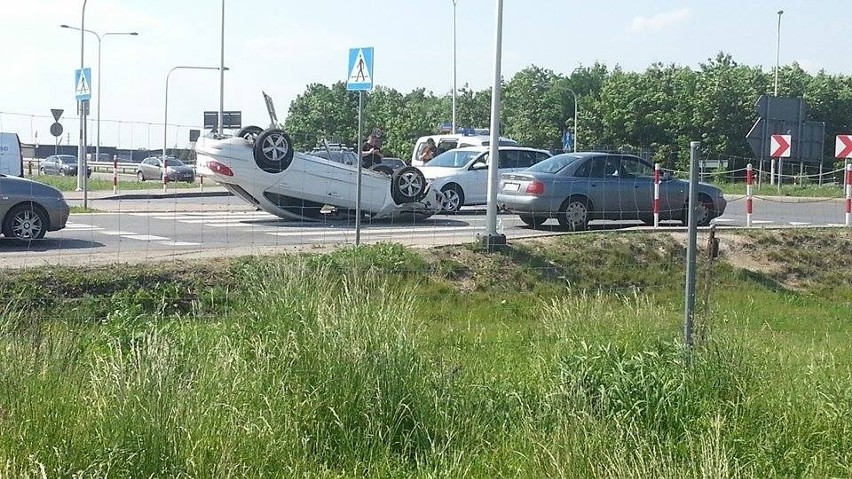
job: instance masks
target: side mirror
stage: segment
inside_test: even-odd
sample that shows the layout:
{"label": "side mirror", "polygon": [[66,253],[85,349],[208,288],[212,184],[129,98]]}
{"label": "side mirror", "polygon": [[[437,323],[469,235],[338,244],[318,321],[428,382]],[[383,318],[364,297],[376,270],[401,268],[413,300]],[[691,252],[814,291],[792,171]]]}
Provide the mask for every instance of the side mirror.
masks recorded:
{"label": "side mirror", "polygon": [[483,162],[478,162],[471,165],[471,170],[479,170],[488,169],[488,164],[487,164]]}
{"label": "side mirror", "polygon": [[664,171],[666,172],[663,172],[661,177],[661,181],[668,181],[672,179],[673,178],[670,172],[668,171]]}

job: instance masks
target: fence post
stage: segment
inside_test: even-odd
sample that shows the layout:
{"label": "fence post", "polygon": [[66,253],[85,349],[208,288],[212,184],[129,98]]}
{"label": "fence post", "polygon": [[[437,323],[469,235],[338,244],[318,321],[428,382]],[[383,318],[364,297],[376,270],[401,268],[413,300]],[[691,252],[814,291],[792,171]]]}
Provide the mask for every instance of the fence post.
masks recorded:
{"label": "fence post", "polygon": [[660,163],[655,163],[654,168],[654,190],[653,213],[654,223],[653,221],[654,228],[659,227],[660,198],[661,167]]}
{"label": "fence post", "polygon": [[117,167],[118,160],[118,156],[114,154],[113,163],[113,193],[116,194],[118,190],[118,165]]}
{"label": "fence post", "polygon": [[162,163],[162,176],[163,192],[167,191],[168,178],[167,171],[167,162],[165,157],[164,156]]}
{"label": "fence post", "polygon": [[699,180],[699,173],[698,162],[700,158],[700,142],[693,140],[690,144],[690,175],[687,247],[685,296],[685,309],[683,330],[685,347],[690,351],[693,346],[693,332],[695,299],[696,277],[697,226],[696,221],[697,192]]}
{"label": "fence post", "polygon": [[775,184],[776,165],[776,161],[774,158],[770,160],[770,186],[774,186]]}
{"label": "fence post", "polygon": [[752,199],[753,191],[752,193],[753,177],[753,168],[751,163],[747,164],[746,177],[746,203],[747,223],[747,227],[752,227],[752,212],[753,204]]}

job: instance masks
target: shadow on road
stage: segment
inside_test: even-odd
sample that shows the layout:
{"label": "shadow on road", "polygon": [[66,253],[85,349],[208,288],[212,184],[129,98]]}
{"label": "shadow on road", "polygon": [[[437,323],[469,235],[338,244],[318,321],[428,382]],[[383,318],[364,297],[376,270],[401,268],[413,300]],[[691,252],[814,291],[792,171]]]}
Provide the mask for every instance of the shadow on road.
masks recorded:
{"label": "shadow on road", "polygon": [[45,252],[57,250],[75,250],[101,248],[105,246],[102,242],[65,238],[49,238],[28,242],[23,242],[6,238],[0,239],[0,253],[5,252]]}

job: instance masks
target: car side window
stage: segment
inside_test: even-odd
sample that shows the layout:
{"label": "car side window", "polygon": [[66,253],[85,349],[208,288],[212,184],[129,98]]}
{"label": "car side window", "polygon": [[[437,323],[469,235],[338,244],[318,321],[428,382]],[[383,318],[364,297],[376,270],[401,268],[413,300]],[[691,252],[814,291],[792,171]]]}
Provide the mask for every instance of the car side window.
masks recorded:
{"label": "car side window", "polygon": [[441,140],[436,146],[438,154],[457,148],[458,144],[457,140]]}
{"label": "car side window", "polygon": [[499,150],[499,159],[498,168],[518,168],[519,159],[517,150]]}
{"label": "car side window", "polygon": [[638,178],[653,178],[653,168],[638,158],[630,156],[625,156],[621,158],[622,176]]}
{"label": "car side window", "polygon": [[518,157],[516,168],[527,168],[531,166],[537,162],[536,158],[536,152],[524,150],[520,150],[516,152]]}
{"label": "car side window", "polygon": [[[617,157],[611,156],[599,156],[593,158],[587,162],[588,168],[588,177],[600,178],[612,175],[617,172],[618,166]],[[616,157],[616,161],[612,160]]]}

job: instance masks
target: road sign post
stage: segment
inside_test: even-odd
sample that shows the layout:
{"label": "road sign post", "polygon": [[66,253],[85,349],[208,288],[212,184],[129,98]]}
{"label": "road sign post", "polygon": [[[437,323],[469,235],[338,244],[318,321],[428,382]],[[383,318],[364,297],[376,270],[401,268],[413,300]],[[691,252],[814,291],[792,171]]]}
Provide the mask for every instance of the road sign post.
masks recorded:
{"label": "road sign post", "polygon": [[778,174],[777,185],[780,191],[783,179],[783,158],[789,158],[791,154],[792,135],[772,134],[770,140],[770,157],[778,159]]}
{"label": "road sign post", "polygon": [[358,129],[355,144],[358,159],[357,164],[356,197],[355,244],[360,246],[362,183],[362,154],[361,141],[363,124],[362,120],[363,108],[363,91],[371,91],[373,87],[373,47],[364,47],[349,49],[348,74],[346,86],[348,91],[359,91],[358,118]]}
{"label": "road sign post", "polygon": [[75,71],[75,97],[79,106],[80,128],[80,135],[78,149],[78,163],[77,190],[83,192],[83,207],[87,208],[87,185],[86,138],[86,124],[89,106],[88,104],[91,98],[91,68],[80,68]]}

